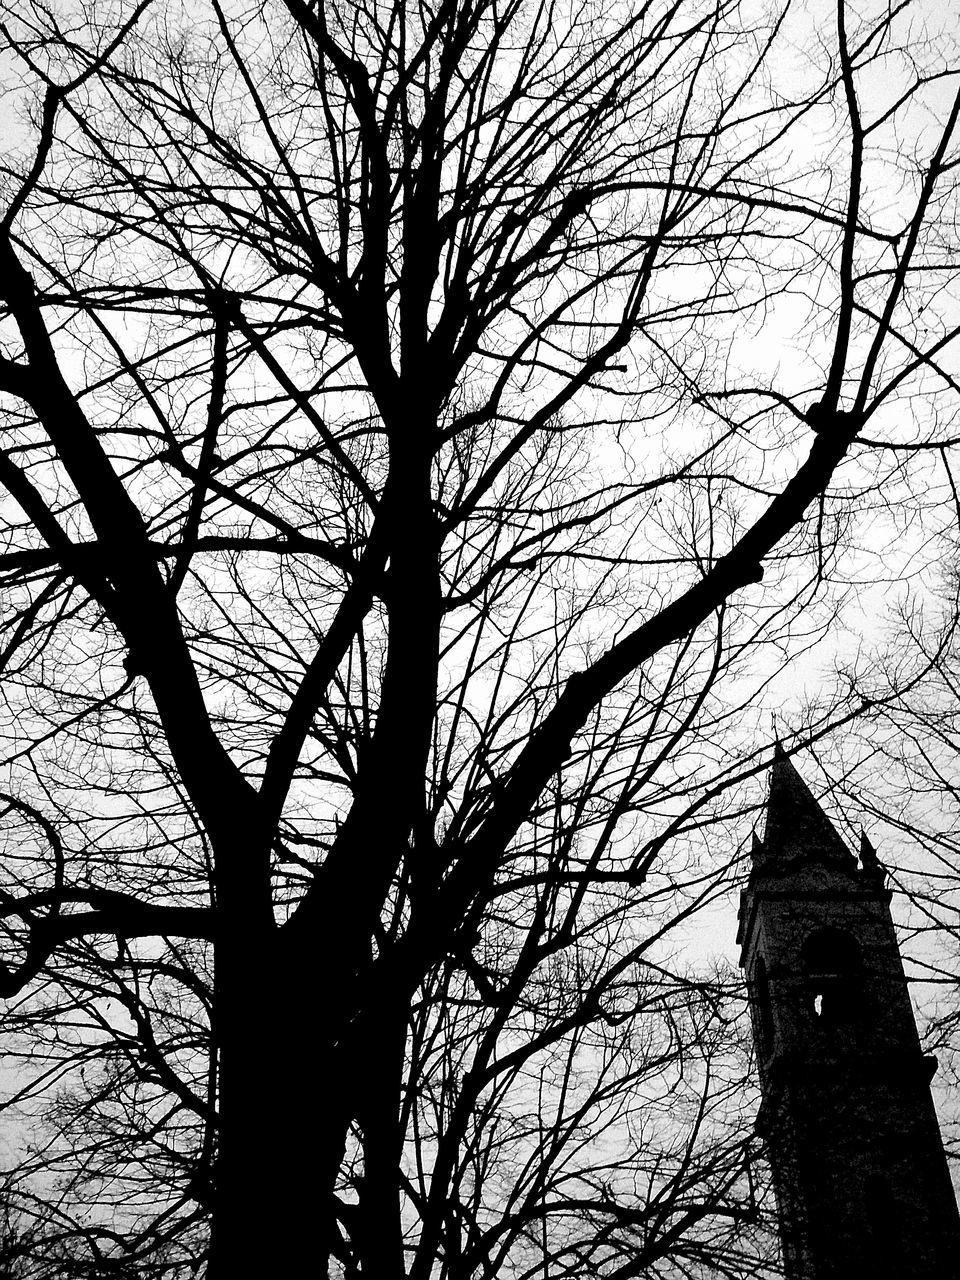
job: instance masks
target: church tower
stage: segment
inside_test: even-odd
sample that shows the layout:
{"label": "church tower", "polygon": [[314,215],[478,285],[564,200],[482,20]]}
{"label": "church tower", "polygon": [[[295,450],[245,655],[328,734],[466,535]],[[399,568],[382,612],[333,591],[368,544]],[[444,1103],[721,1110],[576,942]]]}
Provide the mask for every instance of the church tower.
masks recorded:
{"label": "church tower", "polygon": [[891,894],[873,848],[864,836],[857,862],[781,749],[771,770],[764,840],[754,837],[753,868],[741,902],[738,940],[751,998],[754,1036],[763,1098],[757,1126],[766,1144],[774,1178],[786,1275],[793,1280],[954,1280],[960,1277],[960,1221],[929,1086],[937,1062],[922,1053],[890,911]]}

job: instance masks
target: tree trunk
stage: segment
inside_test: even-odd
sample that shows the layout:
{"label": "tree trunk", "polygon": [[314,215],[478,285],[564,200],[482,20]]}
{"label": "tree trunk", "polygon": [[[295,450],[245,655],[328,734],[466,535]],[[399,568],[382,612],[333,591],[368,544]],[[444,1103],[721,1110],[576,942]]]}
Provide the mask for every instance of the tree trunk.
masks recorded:
{"label": "tree trunk", "polygon": [[320,1280],[327,1275],[329,1258],[339,1235],[333,1213],[335,1181],[343,1158],[350,1104],[330,1043],[321,984],[301,966],[291,972],[288,954],[279,961],[276,931],[259,948],[240,936],[236,948],[225,943],[218,949],[216,1027],[219,1058],[219,1138],[211,1239],[210,1280],[234,1280],[241,1276],[303,1277],[307,1280]]}

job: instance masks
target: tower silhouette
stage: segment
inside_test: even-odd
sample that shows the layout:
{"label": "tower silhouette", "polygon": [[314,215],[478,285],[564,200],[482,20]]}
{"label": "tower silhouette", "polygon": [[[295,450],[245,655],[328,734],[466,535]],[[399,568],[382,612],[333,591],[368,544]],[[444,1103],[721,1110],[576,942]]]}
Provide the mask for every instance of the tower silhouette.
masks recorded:
{"label": "tower silhouette", "polygon": [[757,1127],[765,1141],[773,1174],[786,1276],[794,1280],[956,1280],[960,1275],[960,1220],[929,1086],[937,1061],[923,1055],[890,912],[890,891],[876,853],[864,835],[858,863],[780,748],[771,769],[763,841],[754,838],[752,871],[741,901],[738,939],[749,988],[762,1095]]}

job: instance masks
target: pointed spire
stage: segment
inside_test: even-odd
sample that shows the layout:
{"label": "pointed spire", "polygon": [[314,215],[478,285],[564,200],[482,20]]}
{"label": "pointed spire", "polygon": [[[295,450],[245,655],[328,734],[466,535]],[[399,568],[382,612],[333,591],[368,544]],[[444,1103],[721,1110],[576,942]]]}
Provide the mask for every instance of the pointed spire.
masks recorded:
{"label": "pointed spire", "polygon": [[854,867],[855,860],[785,752],[781,742],[777,738],[774,750],[774,759],[770,771],[770,783],[763,843],[768,859],[803,859],[809,861],[831,861]]}

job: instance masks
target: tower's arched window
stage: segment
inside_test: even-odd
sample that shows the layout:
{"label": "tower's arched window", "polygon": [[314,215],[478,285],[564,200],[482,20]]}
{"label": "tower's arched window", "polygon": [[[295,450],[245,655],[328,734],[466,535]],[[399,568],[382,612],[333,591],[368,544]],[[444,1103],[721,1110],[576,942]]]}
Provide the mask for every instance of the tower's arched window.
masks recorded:
{"label": "tower's arched window", "polygon": [[823,928],[811,934],[804,944],[802,956],[808,1007],[812,1013],[826,1025],[834,1026],[849,1021],[854,1015],[859,990],[861,985],[862,957],[858,942],[849,934],[837,928]]}
{"label": "tower's arched window", "polygon": [[754,990],[759,1046],[764,1056],[770,1052],[773,1042],[774,1027],[768,979],[764,957],[760,956],[757,960],[754,972]]}

